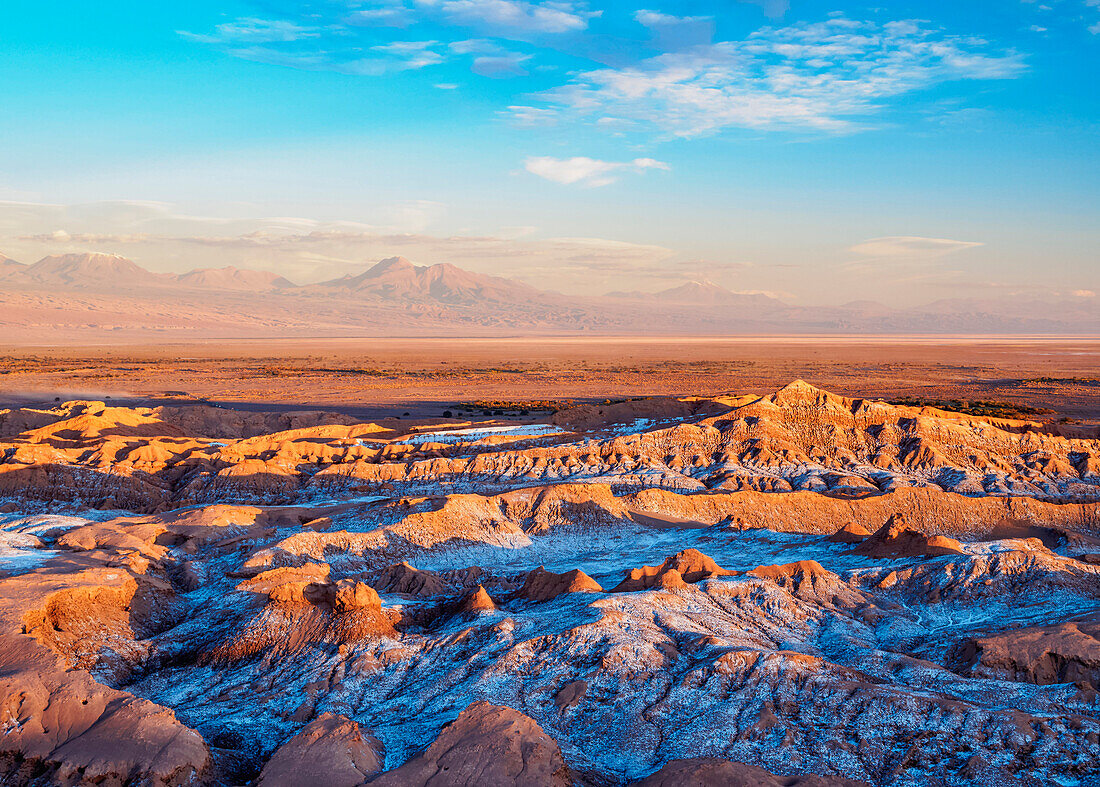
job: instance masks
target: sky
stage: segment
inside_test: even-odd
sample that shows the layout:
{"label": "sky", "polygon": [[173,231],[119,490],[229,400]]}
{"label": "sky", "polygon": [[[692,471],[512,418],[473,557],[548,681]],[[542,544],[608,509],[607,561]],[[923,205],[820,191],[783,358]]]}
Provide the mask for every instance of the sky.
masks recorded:
{"label": "sky", "polygon": [[264,0],[86,3],[7,0],[0,39],[0,252],[26,263],[55,252],[117,252],[159,272],[232,265],[273,270],[303,284],[354,272],[395,253],[422,264],[446,262],[568,293],[662,289],[707,279],[739,292],[765,292],[798,305],[835,304],[867,299],[902,307],[944,298],[1093,297],[1100,287],[1100,0],[988,0],[978,3],[781,0],[588,0]]}

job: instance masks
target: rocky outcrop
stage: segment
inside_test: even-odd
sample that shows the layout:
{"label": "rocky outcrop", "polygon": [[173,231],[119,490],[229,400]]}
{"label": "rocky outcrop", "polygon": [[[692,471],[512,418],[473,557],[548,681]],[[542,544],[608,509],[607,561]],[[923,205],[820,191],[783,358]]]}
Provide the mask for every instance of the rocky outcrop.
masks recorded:
{"label": "rocky outcrop", "polygon": [[257,783],[258,787],[297,787],[301,785],[323,785],[327,787],[356,787],[383,770],[384,756],[381,744],[368,732],[361,729],[358,723],[338,714],[324,713],[308,724],[276,750],[264,766]]}
{"label": "rocky outcrop", "polygon": [[516,592],[515,597],[521,599],[540,602],[549,601],[568,593],[602,593],[604,588],[578,568],[561,574],[547,571],[541,566],[528,573],[522,588]]}
{"label": "rocky outcrop", "polygon": [[0,704],[3,733],[0,737],[0,776],[5,784],[53,783],[70,785],[123,784],[174,785],[201,780],[211,769],[210,751],[200,734],[181,723],[170,709],[98,683],[87,670],[94,669],[105,678],[123,673],[128,659],[140,661],[145,651],[135,642],[134,599],[140,579],[127,570],[99,568],[89,561],[77,561],[67,573],[53,572],[44,576],[23,574],[0,581],[4,603],[0,610]]}
{"label": "rocky outcrop", "polygon": [[852,608],[866,603],[866,598],[862,593],[854,589],[838,575],[827,570],[813,559],[782,565],[760,566],[746,573],[752,576],[773,582],[797,598],[822,604]]}
{"label": "rocky outcrop", "polygon": [[462,598],[456,609],[456,613],[469,616],[490,613],[497,611],[497,606],[483,586],[479,585],[476,589],[472,591]]}
{"label": "rocky outcrop", "polygon": [[393,771],[386,772],[370,783],[372,787],[572,787],[574,780],[557,744],[531,718],[510,708],[476,701],[464,710],[455,721],[445,727],[433,743],[421,754]]}
{"label": "rocky outcrop", "polygon": [[867,528],[857,523],[853,522],[847,524],[835,533],[828,537],[829,541],[834,543],[853,544],[859,543],[865,540],[872,533]]}
{"label": "rocky outcrop", "polygon": [[689,549],[678,553],[664,561],[660,566],[646,566],[631,570],[628,574],[611,592],[628,592],[647,589],[657,586],[668,588],[682,587],[689,583],[695,583],[712,577],[723,576],[732,576],[736,573],[722,568],[709,557],[695,549]]}
{"label": "rocky outcrop", "polygon": [[1092,691],[1093,697],[1100,686],[1100,618],[1093,617],[1085,620],[1069,621],[1046,626],[1031,627],[994,635],[968,639],[958,650],[957,657],[964,672],[970,675],[1020,681],[1042,685],[1072,683]]}
{"label": "rocky outcrop", "polygon": [[909,526],[904,515],[894,513],[886,523],[873,534],[858,544],[853,551],[856,554],[877,558],[895,558],[937,557],[964,554],[960,543],[955,539],[940,535],[927,535]]}
{"label": "rocky outcrop", "polygon": [[377,574],[373,579],[371,584],[377,591],[392,593],[400,593],[412,596],[423,596],[427,597],[442,595],[450,591],[450,586],[435,572],[419,570],[413,567],[406,562],[401,562],[388,567]]}
{"label": "rocky outcrop", "polygon": [[[582,405],[554,416],[573,431],[522,433],[522,426],[493,426],[503,433],[464,429],[443,431],[438,442],[403,422],[352,424],[346,417],[312,413],[243,413],[217,408],[120,408],[93,401],[70,402],[53,409],[0,412],[0,493],[35,501],[67,500],[132,510],[152,510],[204,502],[290,503],[332,491],[367,493],[400,487],[406,493],[501,492],[517,486],[603,483],[621,492],[660,488],[681,496],[713,490],[825,495],[840,501],[859,501],[907,489],[924,489],[1001,502],[989,504],[955,502],[956,506],[985,511],[985,517],[967,517],[984,528],[1006,518],[1059,525],[1075,514],[1045,519],[1017,498],[1085,504],[1094,517],[1100,500],[1100,448],[1096,439],[1060,436],[1032,422],[977,418],[950,412],[838,397],[798,381],[767,397],[644,399],[604,406]],[[836,533],[838,519],[833,517],[820,532]],[[872,526],[882,523],[895,509],[879,513]],[[856,516],[848,520],[870,528],[868,518]],[[911,511],[924,530],[922,512]]]}

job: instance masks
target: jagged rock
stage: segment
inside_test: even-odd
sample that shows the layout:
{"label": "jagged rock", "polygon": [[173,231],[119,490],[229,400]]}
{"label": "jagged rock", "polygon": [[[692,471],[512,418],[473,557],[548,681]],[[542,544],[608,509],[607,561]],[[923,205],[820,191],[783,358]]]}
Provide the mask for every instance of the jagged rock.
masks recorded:
{"label": "jagged rock", "polygon": [[383,770],[384,762],[383,746],[369,733],[361,729],[358,723],[343,716],[327,712],[319,716],[277,749],[264,766],[257,783],[259,787],[297,787],[301,785],[315,785],[327,787],[355,787]]}
{"label": "jagged rock", "polygon": [[749,571],[749,575],[774,582],[798,598],[836,606],[854,607],[866,602],[863,596],[855,591],[835,573],[829,571],[812,559],[784,565],[761,566]]}
{"label": "jagged rock", "polygon": [[401,593],[414,596],[435,596],[445,594],[449,589],[448,584],[435,572],[420,570],[413,567],[406,562],[402,562],[390,566],[378,573],[371,583],[377,591],[392,593]]}
{"label": "jagged rock", "polygon": [[578,568],[561,574],[547,571],[541,566],[528,573],[523,586],[515,595],[519,598],[531,601],[549,601],[563,594],[585,592],[603,592],[603,588],[594,580]]}
{"label": "jagged rock", "polygon": [[659,566],[645,566],[639,569],[634,569],[610,592],[627,592],[656,587],[668,589],[684,587],[686,583],[694,583],[716,576],[733,576],[736,572],[729,571],[717,565],[712,559],[695,549],[687,549],[667,559]]}
{"label": "jagged rock", "polygon": [[455,721],[445,727],[427,750],[395,770],[384,773],[369,784],[375,787],[572,787],[574,780],[557,744],[534,720],[510,708],[476,701],[466,708]]}
{"label": "jagged rock", "polygon": [[[0,495],[27,513],[89,505],[129,509],[85,516],[4,517],[0,558],[0,712],[0,780],[158,784],[245,783],[257,777],[265,754],[326,710],[355,715],[385,734],[391,763],[409,761],[414,783],[446,783],[452,771],[474,784],[560,770],[558,749],[527,717],[499,708],[471,728],[431,735],[472,699],[528,709],[584,767],[583,782],[617,784],[639,764],[695,755],[748,761],[774,772],[838,773],[883,784],[915,778],[957,783],[1063,783],[1100,769],[1093,646],[1100,567],[1078,557],[1098,553],[1097,440],[1084,428],[1068,431],[838,397],[800,382],[769,397],[686,398],[666,411],[630,402],[625,423],[594,420],[595,432],[521,437],[518,433],[428,435],[407,421],[357,425],[215,413],[176,413],[84,403],[6,421],[27,427],[0,437]],[[633,568],[618,589],[675,591],[605,594],[582,572],[517,571],[540,560],[564,569],[584,565],[609,586]],[[1079,686],[1038,690],[1023,682],[1075,681]]]}
{"label": "jagged rock", "polygon": [[0,782],[12,785],[51,782],[82,787],[105,783],[167,786],[200,781],[210,772],[210,751],[200,734],[179,722],[170,709],[98,683],[87,670],[92,669],[101,675],[126,675],[130,663],[140,663],[148,651],[137,639],[155,631],[155,619],[146,612],[144,624],[129,613],[141,599],[143,577],[135,577],[124,569],[99,568],[91,557],[80,556],[67,566],[69,572],[49,575],[23,574],[0,580],[0,665],[0,707],[3,711],[3,733],[0,737]]}
{"label": "jagged rock", "polygon": [[937,535],[929,536],[908,526],[903,515],[895,514],[878,530],[855,547],[854,553],[870,557],[883,558],[934,557],[965,554],[959,542],[951,538]]}

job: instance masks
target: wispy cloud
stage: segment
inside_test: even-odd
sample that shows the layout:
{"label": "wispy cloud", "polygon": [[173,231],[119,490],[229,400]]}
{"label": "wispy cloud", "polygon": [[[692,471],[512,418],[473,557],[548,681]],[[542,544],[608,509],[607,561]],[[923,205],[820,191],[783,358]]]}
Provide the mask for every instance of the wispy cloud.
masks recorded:
{"label": "wispy cloud", "polygon": [[1088,27],[1089,32],[1095,35],[1100,35],[1100,17],[1096,16],[1095,13],[1100,11],[1100,0],[1085,0],[1085,5],[1094,10],[1094,14],[1093,18],[1098,20]]}
{"label": "wispy cloud", "polygon": [[1057,17],[1062,17],[1073,23],[1084,23],[1088,31],[1095,35],[1100,35],[1100,0],[1045,0],[1041,2],[1037,0],[1021,0],[1024,4],[1032,6],[1036,11],[1046,16],[1046,25],[1033,25],[1029,28],[1036,32],[1047,32],[1049,24]]}
{"label": "wispy cloud", "polygon": [[[270,10],[280,9],[285,18],[269,19],[247,17],[216,25],[211,32],[178,31],[186,39],[217,47],[233,57],[308,70],[329,70],[347,74],[379,75],[441,64],[455,55],[471,55],[470,64],[475,73],[492,77],[523,74],[522,65],[532,54],[508,50],[491,41],[482,42],[497,51],[464,50],[446,45],[449,40],[458,45],[473,32],[505,41],[530,42],[586,30],[590,20],[602,14],[583,3],[566,0],[378,0],[364,4],[356,0],[334,0],[311,8],[279,0],[264,4]],[[417,40],[406,28],[446,33],[445,42]]]}
{"label": "wispy cloud", "polygon": [[948,239],[913,236],[891,236],[866,240],[849,248],[849,251],[865,257],[900,259],[939,257],[969,248],[984,246],[982,242],[961,241]]}
{"label": "wispy cloud", "polygon": [[588,187],[596,187],[608,185],[615,182],[621,174],[627,172],[642,173],[651,169],[667,170],[671,167],[666,163],[649,158],[638,158],[628,162],[613,162],[583,157],[564,158],[544,157],[530,157],[523,163],[528,172],[550,181],[566,185],[576,184]]}
{"label": "wispy cloud", "polygon": [[949,35],[918,21],[862,22],[835,15],[826,21],[765,28],[742,40],[720,42],[655,56],[627,67],[600,69],[581,73],[570,83],[543,93],[526,108],[548,109],[562,118],[594,122],[611,117],[647,126],[676,137],[696,137],[730,128],[850,131],[881,110],[887,100],[952,80],[987,80],[1016,77],[1025,67],[1021,56],[1011,51],[999,51],[978,37]]}
{"label": "wispy cloud", "polygon": [[[821,21],[768,25],[739,40],[714,41],[715,20],[709,16],[676,14],[661,8],[607,8],[605,26],[632,22],[647,29],[649,37],[602,39],[588,27],[605,12],[579,0],[332,0],[306,8],[281,0],[269,0],[264,6],[273,17],[279,8],[285,18],[247,17],[216,25],[211,32],[182,32],[188,39],[218,47],[234,57],[297,68],[373,76],[423,69],[458,60],[482,77],[522,77],[550,65],[546,59],[564,56],[616,65],[569,71],[573,75],[555,87],[513,103],[512,112],[518,126],[550,121],[586,124],[616,134],[632,133],[688,138],[734,129],[846,132],[872,126],[894,100],[950,81],[1007,79],[1026,69],[1022,56],[977,36],[954,34],[922,21],[859,21],[836,13]],[[784,15],[788,4],[780,0],[741,0],[759,5],[775,20]],[[1097,0],[1071,0],[1092,5]]]}
{"label": "wispy cloud", "polygon": [[[497,32],[518,31],[529,33],[562,33],[584,30],[588,24],[588,20],[600,13],[588,11],[584,5],[570,2],[549,2],[535,3],[518,0],[443,0],[438,6],[442,13],[453,23]],[[430,9],[434,2],[421,3]]]}
{"label": "wispy cloud", "polygon": [[889,236],[865,240],[848,248],[848,252],[855,257],[840,265],[843,271],[865,275],[881,274],[890,277],[899,282],[929,282],[963,276],[963,270],[945,270],[945,258],[959,252],[983,246],[982,242],[912,236]]}
{"label": "wispy cloud", "polygon": [[181,36],[204,43],[241,45],[250,44],[285,43],[320,37],[321,32],[318,28],[303,26],[291,21],[278,19],[272,20],[253,18],[243,18],[232,22],[216,25],[212,34],[198,34],[185,31],[178,31]]}

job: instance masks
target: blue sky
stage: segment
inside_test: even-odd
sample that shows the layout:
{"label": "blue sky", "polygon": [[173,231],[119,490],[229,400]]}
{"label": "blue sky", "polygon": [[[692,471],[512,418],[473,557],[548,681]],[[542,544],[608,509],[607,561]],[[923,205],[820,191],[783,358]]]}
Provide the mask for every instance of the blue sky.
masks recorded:
{"label": "blue sky", "polygon": [[522,278],[536,285],[580,293],[669,287],[689,278],[708,278],[734,290],[773,292],[795,303],[837,303],[864,297],[901,305],[945,297],[990,297],[1020,292],[1083,298],[1100,289],[1100,128],[1100,0],[999,1],[982,3],[689,0],[644,3],[495,0],[352,0],[86,4],[7,2],[0,63],[0,251],[21,260],[70,249],[116,251],[160,271],[221,264],[271,268],[302,282],[337,275],[392,253]]}

